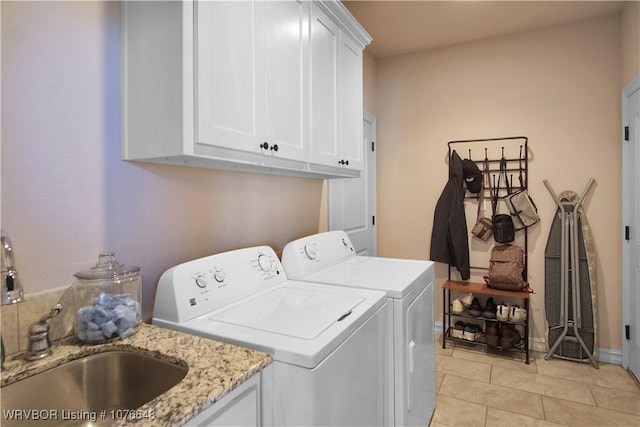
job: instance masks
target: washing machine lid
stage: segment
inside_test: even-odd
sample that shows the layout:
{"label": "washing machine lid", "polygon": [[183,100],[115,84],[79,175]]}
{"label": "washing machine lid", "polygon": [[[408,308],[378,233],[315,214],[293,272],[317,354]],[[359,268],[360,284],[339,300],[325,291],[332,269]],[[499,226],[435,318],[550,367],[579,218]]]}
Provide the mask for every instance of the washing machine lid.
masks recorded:
{"label": "washing machine lid", "polygon": [[354,308],[365,300],[362,296],[338,294],[334,292],[315,288],[299,288],[286,286],[273,289],[215,314],[208,319],[280,335],[309,340],[314,339],[340,319],[350,314]]}
{"label": "washing machine lid", "polygon": [[312,369],[320,364],[367,322],[379,315],[385,304],[385,294],[381,292],[294,281],[288,281],[280,285],[223,308],[183,322],[154,317],[152,324],[269,353],[276,361]]}
{"label": "washing machine lid", "polygon": [[384,291],[389,298],[401,299],[418,286],[425,286],[429,279],[428,271],[433,268],[433,262],[427,261],[378,257],[357,256],[323,270],[299,279],[316,283],[323,283]]}

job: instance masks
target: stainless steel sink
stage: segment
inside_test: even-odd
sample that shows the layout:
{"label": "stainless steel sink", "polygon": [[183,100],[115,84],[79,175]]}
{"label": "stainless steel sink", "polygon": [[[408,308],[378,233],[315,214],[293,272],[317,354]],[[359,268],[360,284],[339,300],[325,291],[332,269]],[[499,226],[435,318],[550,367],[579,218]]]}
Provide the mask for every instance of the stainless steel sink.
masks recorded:
{"label": "stainless steel sink", "polygon": [[132,351],[110,351],[77,359],[1,388],[2,426],[49,426],[53,425],[70,426],[86,426],[109,425],[115,420],[128,419],[124,417],[152,417],[154,414],[136,413],[130,410],[138,408],[178,384],[186,375],[188,368]]}

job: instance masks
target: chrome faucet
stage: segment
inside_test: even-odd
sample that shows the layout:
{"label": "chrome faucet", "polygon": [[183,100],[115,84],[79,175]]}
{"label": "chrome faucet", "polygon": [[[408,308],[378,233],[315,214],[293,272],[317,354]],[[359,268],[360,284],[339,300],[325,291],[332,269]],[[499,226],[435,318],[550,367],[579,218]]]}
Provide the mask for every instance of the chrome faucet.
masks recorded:
{"label": "chrome faucet", "polygon": [[1,238],[0,238],[2,247],[1,258],[2,282],[2,305],[12,304],[24,301],[23,294],[23,288],[19,279],[16,267],[13,247],[8,234],[3,230],[1,230]]}
{"label": "chrome faucet", "polygon": [[[2,284],[1,282],[2,294],[1,305],[7,305],[21,302],[24,300],[23,293],[23,288],[18,277],[18,272],[15,266],[15,261],[13,247],[8,234],[2,229],[0,231],[1,253],[0,258],[1,262]],[[5,353],[4,344],[0,335],[0,370],[4,370]]]}
{"label": "chrome faucet", "polygon": [[49,334],[50,327],[48,323],[48,320],[59,315],[63,308],[62,304],[55,304],[49,313],[45,315],[37,321],[30,325],[29,330],[29,339],[26,359],[31,361],[41,359],[51,354],[51,342]]}

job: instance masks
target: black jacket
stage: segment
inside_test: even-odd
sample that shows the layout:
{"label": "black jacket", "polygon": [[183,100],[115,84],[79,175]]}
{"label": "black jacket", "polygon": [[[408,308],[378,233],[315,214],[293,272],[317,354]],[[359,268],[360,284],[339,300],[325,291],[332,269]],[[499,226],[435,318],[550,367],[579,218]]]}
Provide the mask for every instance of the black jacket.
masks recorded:
{"label": "black jacket", "polygon": [[464,206],[464,193],[465,195],[462,161],[454,149],[449,160],[449,179],[436,205],[431,240],[431,260],[456,266],[463,280],[468,280],[470,276],[470,269],[468,236]]}

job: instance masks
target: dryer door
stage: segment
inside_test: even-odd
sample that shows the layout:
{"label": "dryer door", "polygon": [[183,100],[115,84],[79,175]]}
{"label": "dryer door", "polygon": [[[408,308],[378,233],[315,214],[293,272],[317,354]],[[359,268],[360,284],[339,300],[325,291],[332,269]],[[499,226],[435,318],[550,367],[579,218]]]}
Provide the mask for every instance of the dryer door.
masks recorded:
{"label": "dryer door", "polygon": [[433,303],[433,286],[430,282],[414,300],[406,299],[409,304],[404,311],[405,329],[404,352],[405,359],[403,388],[406,394],[402,400],[402,408],[396,407],[396,425],[419,426],[428,425],[435,405],[435,353]]}

